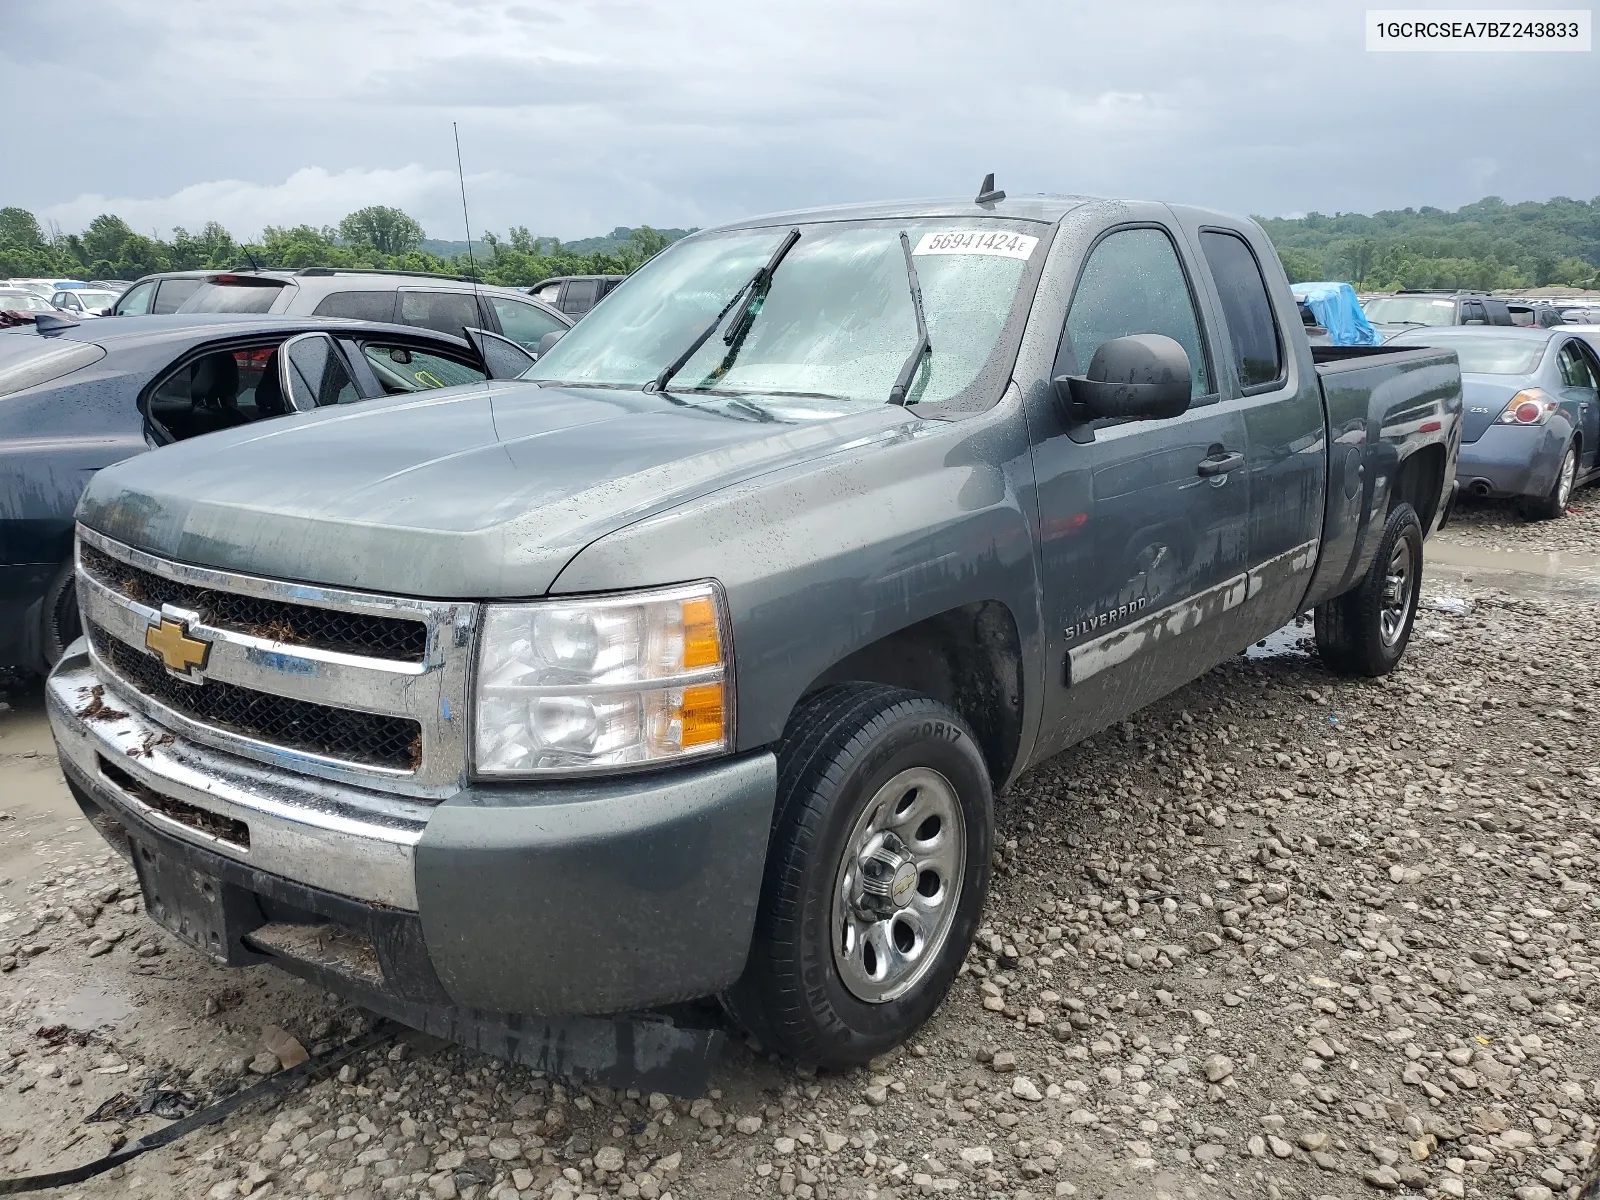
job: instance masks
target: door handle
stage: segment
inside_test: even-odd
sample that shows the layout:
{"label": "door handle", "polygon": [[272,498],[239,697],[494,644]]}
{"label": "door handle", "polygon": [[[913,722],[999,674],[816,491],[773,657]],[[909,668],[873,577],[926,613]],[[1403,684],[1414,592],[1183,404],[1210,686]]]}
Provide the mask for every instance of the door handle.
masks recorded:
{"label": "door handle", "polygon": [[1240,452],[1228,452],[1226,453],[1214,453],[1201,460],[1197,468],[1198,475],[1206,477],[1224,475],[1242,466],[1244,462],[1244,455]]}

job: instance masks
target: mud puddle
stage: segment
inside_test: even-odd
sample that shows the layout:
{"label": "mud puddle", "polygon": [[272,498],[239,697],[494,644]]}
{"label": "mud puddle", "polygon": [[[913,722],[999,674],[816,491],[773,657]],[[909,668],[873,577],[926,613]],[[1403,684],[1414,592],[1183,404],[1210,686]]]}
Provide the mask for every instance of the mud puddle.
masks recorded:
{"label": "mud puddle", "polygon": [[1600,554],[1562,551],[1538,552],[1494,549],[1445,540],[1441,537],[1430,540],[1426,550],[1427,576],[1430,582],[1445,580],[1466,582],[1502,588],[1513,593],[1573,599],[1600,599]]}

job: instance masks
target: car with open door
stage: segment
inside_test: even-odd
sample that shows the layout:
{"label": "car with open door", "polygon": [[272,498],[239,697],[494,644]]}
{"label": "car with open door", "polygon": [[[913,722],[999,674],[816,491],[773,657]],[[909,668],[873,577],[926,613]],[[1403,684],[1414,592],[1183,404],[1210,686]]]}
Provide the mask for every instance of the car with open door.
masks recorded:
{"label": "car with open door", "polygon": [[71,581],[73,513],[84,486],[97,471],[124,458],[217,431],[330,406],[517,377],[534,363],[528,351],[499,335],[476,329],[463,339],[412,327],[318,318],[154,316],[76,324],[53,312],[35,312],[33,322],[0,333],[0,665],[22,665],[43,672],[78,634],[78,615]]}
{"label": "car with open door", "polygon": [[481,284],[465,277],[405,271],[309,267],[294,269],[235,269],[223,271],[171,272],[143,278],[116,298],[113,314],[221,313],[335,317],[402,324],[459,337],[467,328],[480,328],[513,340],[531,353],[540,353],[572,327],[575,317],[512,288]]}

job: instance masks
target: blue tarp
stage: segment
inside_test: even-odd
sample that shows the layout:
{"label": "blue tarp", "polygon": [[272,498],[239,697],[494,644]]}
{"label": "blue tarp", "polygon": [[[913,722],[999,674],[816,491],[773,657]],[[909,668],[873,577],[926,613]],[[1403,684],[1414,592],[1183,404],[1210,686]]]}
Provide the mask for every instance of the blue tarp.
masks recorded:
{"label": "blue tarp", "polygon": [[1353,287],[1348,282],[1310,282],[1292,285],[1292,292],[1297,301],[1306,303],[1321,325],[1327,328],[1333,345],[1376,346],[1384,340],[1372,326],[1361,307]]}

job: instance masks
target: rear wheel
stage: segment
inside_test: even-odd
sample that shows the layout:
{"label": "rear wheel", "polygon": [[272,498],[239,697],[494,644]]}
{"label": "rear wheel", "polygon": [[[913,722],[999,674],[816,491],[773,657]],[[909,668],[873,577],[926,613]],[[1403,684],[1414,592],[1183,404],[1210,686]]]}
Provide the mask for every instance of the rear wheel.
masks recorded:
{"label": "rear wheel", "polygon": [[865,1062],[902,1041],[931,1016],[946,995],[970,945],[985,899],[990,871],[992,796],[987,768],[971,731],[960,717],[931,698],[878,684],[854,683],[823,690],[795,711],[779,747],[778,801],[751,955],[744,974],[723,999],[737,1020],[769,1049],[821,1067],[843,1068]]}
{"label": "rear wheel", "polygon": [[1402,658],[1411,635],[1420,589],[1423,561],[1423,530],[1412,505],[1402,503],[1389,515],[1368,573],[1357,587],[1316,607],[1314,614],[1315,639],[1323,663],[1336,673],[1374,677],[1390,673]]}
{"label": "rear wheel", "polygon": [[1567,447],[1555,480],[1549,492],[1543,497],[1526,501],[1523,507],[1524,515],[1531,520],[1553,519],[1565,515],[1576,482],[1579,452],[1578,444],[1574,442]]}

